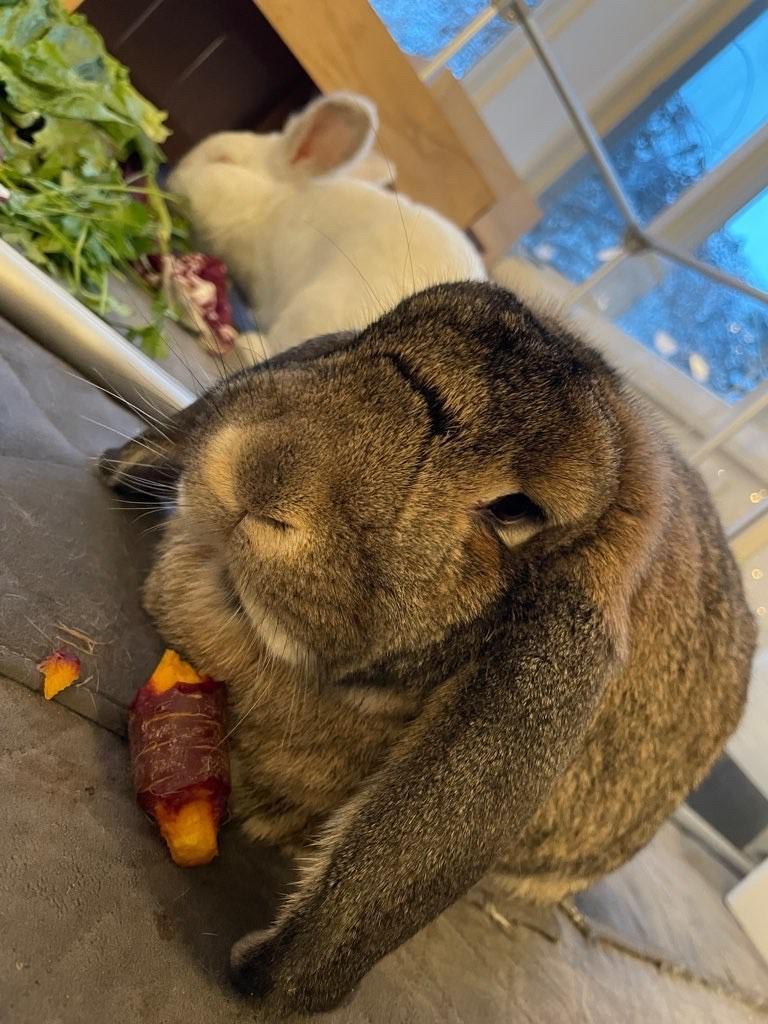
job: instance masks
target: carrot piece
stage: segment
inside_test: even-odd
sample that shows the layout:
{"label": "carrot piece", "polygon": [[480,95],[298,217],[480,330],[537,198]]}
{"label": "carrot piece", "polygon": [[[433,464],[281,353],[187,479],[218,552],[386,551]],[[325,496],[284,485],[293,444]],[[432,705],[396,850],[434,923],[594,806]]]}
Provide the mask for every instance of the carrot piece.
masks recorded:
{"label": "carrot piece", "polygon": [[170,649],[164,655],[148,681],[136,694],[129,713],[129,736],[134,782],[139,804],[156,821],[174,862],[185,867],[207,864],[218,854],[217,831],[225,812],[230,783],[225,727],[226,702],[223,684],[202,675]]}
{"label": "carrot piece", "polygon": [[155,818],[175,864],[186,867],[206,865],[218,855],[217,833],[218,823],[215,807],[209,797],[202,796],[180,805],[177,810],[158,801],[155,806]]}
{"label": "carrot piece", "polygon": [[81,663],[79,658],[75,655],[62,649],[53,652],[38,663],[37,667],[44,676],[44,698],[49,700],[74,683],[79,677],[81,670]]}
{"label": "carrot piece", "polygon": [[203,678],[196,670],[179,656],[175,651],[167,649],[150,677],[149,682],[155,692],[160,693],[170,689],[178,683],[196,684],[201,682]]}

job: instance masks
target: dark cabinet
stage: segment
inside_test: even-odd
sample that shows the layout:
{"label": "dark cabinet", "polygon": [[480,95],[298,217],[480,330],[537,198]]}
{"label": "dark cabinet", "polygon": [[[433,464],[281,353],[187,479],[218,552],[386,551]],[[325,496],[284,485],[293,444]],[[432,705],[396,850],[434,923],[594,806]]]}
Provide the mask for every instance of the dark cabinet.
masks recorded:
{"label": "dark cabinet", "polygon": [[169,112],[169,125],[174,131],[165,148],[171,158],[177,157],[198,140],[216,130],[239,128],[266,130],[280,126],[289,112],[303,105],[316,91],[310,78],[252,0],[95,0],[86,0],[78,8],[101,33],[110,52],[130,69],[135,86],[157,105]]}

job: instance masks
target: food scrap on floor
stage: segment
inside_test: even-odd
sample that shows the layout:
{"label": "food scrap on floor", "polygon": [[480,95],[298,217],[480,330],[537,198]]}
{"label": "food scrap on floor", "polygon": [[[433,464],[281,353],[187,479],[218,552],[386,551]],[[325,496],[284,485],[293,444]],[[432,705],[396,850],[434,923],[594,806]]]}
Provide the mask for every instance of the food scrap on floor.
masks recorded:
{"label": "food scrap on floor", "polygon": [[75,654],[62,649],[53,652],[38,663],[37,667],[44,676],[44,696],[46,700],[50,700],[77,681],[81,672],[81,661]]}

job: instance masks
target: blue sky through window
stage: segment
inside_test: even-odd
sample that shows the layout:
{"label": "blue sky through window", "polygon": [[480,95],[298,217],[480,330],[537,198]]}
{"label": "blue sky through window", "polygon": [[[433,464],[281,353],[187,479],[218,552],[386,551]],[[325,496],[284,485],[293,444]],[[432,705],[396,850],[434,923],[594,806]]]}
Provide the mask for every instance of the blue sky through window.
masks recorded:
{"label": "blue sky through window", "polygon": [[766,109],[768,105],[768,12],[750,24],[732,42],[709,60],[678,92],[690,112],[692,120],[702,133],[702,150],[707,171],[729,155],[766,122]]}
{"label": "blue sky through window", "polygon": [[[607,137],[606,145],[642,221],[648,222],[741,145],[756,130],[768,122],[768,12],[764,13],[687,81],[640,119],[630,118]],[[551,265],[577,282],[594,272],[604,254],[619,244],[623,223],[589,158],[583,158],[539,199],[546,215],[524,239],[524,246],[532,256]],[[768,258],[756,245],[751,248],[752,258]],[[746,221],[741,220],[740,232],[752,233]]]}
{"label": "blue sky through window", "polygon": [[[753,285],[768,291],[768,188],[767,188],[727,221],[722,230],[734,240],[745,263],[744,276]],[[766,173],[768,177],[768,167]]]}
{"label": "blue sky through window", "polygon": [[[420,0],[371,0],[371,5],[385,24],[402,50],[411,55],[430,59],[448,43],[475,17],[489,5],[490,0]],[[501,18],[495,18],[447,64],[457,78],[461,78],[511,30],[512,26]],[[535,7],[541,0],[526,0],[527,7]]]}

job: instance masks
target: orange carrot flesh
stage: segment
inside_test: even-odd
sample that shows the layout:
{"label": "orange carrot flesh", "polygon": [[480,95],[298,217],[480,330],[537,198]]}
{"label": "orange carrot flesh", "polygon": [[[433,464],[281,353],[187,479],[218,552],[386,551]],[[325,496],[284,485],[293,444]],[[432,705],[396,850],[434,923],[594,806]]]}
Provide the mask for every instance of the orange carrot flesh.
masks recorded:
{"label": "orange carrot flesh", "polygon": [[81,670],[81,662],[77,656],[65,650],[57,650],[50,654],[36,666],[44,677],[44,696],[46,700],[50,700],[59,693],[74,683],[79,677]]}
{"label": "orange carrot flesh", "polygon": [[149,684],[156,693],[163,693],[179,683],[195,684],[203,682],[203,677],[190,665],[179,656],[175,651],[167,649],[149,679]]}
{"label": "orange carrot flesh", "polygon": [[183,867],[201,866],[210,863],[218,854],[217,832],[218,824],[216,808],[209,796],[202,796],[181,804],[177,809],[158,802],[155,806],[154,816],[174,862]]}

